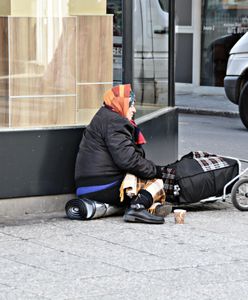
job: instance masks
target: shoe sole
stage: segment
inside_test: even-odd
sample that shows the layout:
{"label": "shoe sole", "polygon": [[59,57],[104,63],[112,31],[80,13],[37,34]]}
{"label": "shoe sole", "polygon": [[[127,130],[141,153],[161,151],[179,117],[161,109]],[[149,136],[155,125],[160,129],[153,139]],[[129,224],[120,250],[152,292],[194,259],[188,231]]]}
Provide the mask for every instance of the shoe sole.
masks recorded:
{"label": "shoe sole", "polygon": [[126,217],[125,214],[123,218],[125,222],[136,222],[140,223],[155,224],[164,224],[164,220],[158,221],[150,221],[140,218],[133,216],[127,215]]}
{"label": "shoe sole", "polygon": [[160,207],[159,205],[155,211],[155,215],[158,216],[165,217],[169,215],[172,211],[172,206],[168,205],[161,205]]}

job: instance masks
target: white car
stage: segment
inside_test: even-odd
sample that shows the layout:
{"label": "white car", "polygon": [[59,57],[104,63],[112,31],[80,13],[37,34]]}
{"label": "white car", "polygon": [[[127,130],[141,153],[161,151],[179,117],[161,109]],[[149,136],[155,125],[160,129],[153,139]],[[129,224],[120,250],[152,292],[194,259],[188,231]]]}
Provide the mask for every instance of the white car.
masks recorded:
{"label": "white car", "polygon": [[248,32],[244,35],[243,35],[233,47],[230,52],[230,54],[227,67],[226,76],[224,80],[224,84],[225,92],[230,101],[235,104],[239,105],[239,109],[240,117],[244,125],[248,130]]}

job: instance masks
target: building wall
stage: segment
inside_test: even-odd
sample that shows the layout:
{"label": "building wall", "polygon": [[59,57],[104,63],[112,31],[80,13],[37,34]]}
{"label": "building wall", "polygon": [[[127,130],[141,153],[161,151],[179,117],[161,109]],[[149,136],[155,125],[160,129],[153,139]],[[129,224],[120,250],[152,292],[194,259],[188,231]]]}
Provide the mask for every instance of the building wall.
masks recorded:
{"label": "building wall", "polygon": [[[7,16],[0,17],[0,135],[1,142],[0,153],[0,172],[3,179],[0,183],[0,199],[9,198],[69,194],[74,192],[74,166],[79,144],[84,129],[89,123],[96,110],[102,105],[103,92],[113,85],[113,30],[112,15],[99,14],[57,15],[58,11],[54,7],[54,3],[59,5],[62,1],[32,0],[28,3],[45,4],[53,10],[40,10],[37,16],[21,14],[17,16],[12,16],[13,7],[8,7],[9,11]],[[138,121],[149,143],[146,147],[148,157],[158,163],[168,163],[174,161],[178,158],[178,123],[177,110],[173,108],[166,108],[164,99],[159,103],[154,103],[154,99],[149,99],[153,102],[140,106],[141,115],[146,115]],[[163,21],[169,14],[156,7]],[[162,80],[163,87],[168,88],[168,81]],[[168,40],[168,31],[165,36]]]}
{"label": "building wall", "polygon": [[[1,142],[0,153],[0,162],[1,166],[0,171],[1,178],[0,185],[0,199],[51,195],[70,194],[75,192],[74,183],[74,171],[76,156],[85,126],[43,129],[9,130],[4,132],[0,130],[0,138]],[[147,157],[158,164],[167,164],[173,162],[178,159],[178,114],[176,108],[167,108],[146,116],[137,120],[138,123],[148,142],[145,148]]]}

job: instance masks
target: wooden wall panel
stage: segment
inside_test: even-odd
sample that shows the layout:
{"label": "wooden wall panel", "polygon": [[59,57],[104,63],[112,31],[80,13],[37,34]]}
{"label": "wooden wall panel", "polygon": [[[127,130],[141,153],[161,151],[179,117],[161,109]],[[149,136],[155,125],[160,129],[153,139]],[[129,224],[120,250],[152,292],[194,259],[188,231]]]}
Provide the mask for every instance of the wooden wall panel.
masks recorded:
{"label": "wooden wall panel", "polygon": [[77,87],[77,99],[78,107],[79,109],[86,108],[98,108],[102,105],[103,101],[103,96],[105,91],[112,88],[112,84],[93,84],[89,85],[81,85]]}
{"label": "wooden wall panel", "polygon": [[87,124],[97,109],[102,105],[104,92],[112,86],[113,77],[112,26],[112,16],[91,16],[85,16],[57,18],[9,17],[0,18],[0,126],[21,127],[65,125],[80,123]]}
{"label": "wooden wall panel", "polygon": [[77,112],[77,124],[79,124],[86,125],[90,123],[94,115],[95,115],[99,108],[97,109],[95,108],[94,110],[93,108],[91,109],[83,108],[85,109],[78,109]]}
{"label": "wooden wall panel", "polygon": [[8,97],[1,97],[0,95],[0,127],[8,127],[9,123],[9,104]]}
{"label": "wooden wall panel", "polygon": [[8,19],[5,17],[0,17],[0,126],[7,126],[8,124],[9,111],[8,106],[9,84],[9,78],[8,80],[9,73],[9,69],[8,48]]}
{"label": "wooden wall panel", "polygon": [[75,94],[76,79],[75,77],[76,71],[75,67],[76,45],[76,17],[58,18],[32,18],[24,17],[14,18],[10,18],[10,85],[10,96],[17,96],[47,95],[68,94]]}
{"label": "wooden wall panel", "polygon": [[[9,68],[8,49],[8,21],[6,17],[0,17],[0,78],[1,80],[6,79],[8,79],[9,72]],[[1,96],[6,95],[8,94],[6,88],[1,88],[0,90]]]}
{"label": "wooden wall panel", "polygon": [[6,16],[10,15],[11,11],[11,1],[9,0],[1,0],[0,3],[0,15],[2,16]]}
{"label": "wooden wall panel", "polygon": [[82,83],[89,82],[113,82],[113,52],[112,54],[113,40],[112,35],[113,29],[113,16],[105,16],[78,16],[77,19],[78,26],[77,45],[77,75],[77,81]]}
{"label": "wooden wall panel", "polygon": [[15,99],[10,102],[11,112],[11,127],[22,127],[35,126],[66,125],[70,125],[75,124],[76,112],[76,97],[54,97],[52,98],[46,97],[44,98],[25,98]]}
{"label": "wooden wall panel", "polygon": [[88,124],[98,109],[102,106],[103,102],[103,96],[105,91],[113,87],[112,86],[111,84],[93,84],[91,85],[81,85],[77,87],[77,123],[82,124]]}
{"label": "wooden wall panel", "polygon": [[106,4],[106,0],[92,0],[88,1],[76,0],[70,0],[68,4],[69,12],[70,15],[74,15],[91,14],[91,15],[96,14],[106,14],[106,9],[107,5]]}

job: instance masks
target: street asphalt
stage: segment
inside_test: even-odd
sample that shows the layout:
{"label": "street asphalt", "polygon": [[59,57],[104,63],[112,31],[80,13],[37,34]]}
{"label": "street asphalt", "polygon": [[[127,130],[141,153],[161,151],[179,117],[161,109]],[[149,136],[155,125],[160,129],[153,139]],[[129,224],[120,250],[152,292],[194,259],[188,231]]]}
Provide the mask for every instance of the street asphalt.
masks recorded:
{"label": "street asphalt", "polygon": [[[28,216],[21,220],[11,220],[0,223],[0,299],[23,300],[36,299],[93,299],[109,300],[128,299],[154,299],[203,300],[208,299],[247,300],[248,268],[248,213],[236,210],[228,197],[226,202],[219,201],[211,204],[198,204],[186,207],[187,212],[184,224],[175,224],[173,213],[166,217],[164,225],[155,225],[124,223],[121,216],[103,218],[90,221],[71,221],[66,218],[64,212],[51,215]],[[195,99],[195,95],[188,95],[188,100],[182,95],[179,107],[184,107],[184,102],[189,103],[189,98]],[[217,108],[201,107],[194,108],[192,112],[208,109],[213,112],[217,112]],[[237,113],[228,108],[220,112],[227,111]],[[189,104],[185,106],[189,110]]]}

